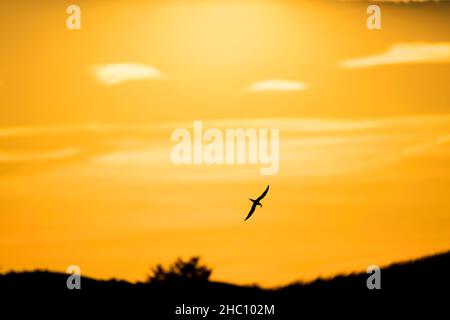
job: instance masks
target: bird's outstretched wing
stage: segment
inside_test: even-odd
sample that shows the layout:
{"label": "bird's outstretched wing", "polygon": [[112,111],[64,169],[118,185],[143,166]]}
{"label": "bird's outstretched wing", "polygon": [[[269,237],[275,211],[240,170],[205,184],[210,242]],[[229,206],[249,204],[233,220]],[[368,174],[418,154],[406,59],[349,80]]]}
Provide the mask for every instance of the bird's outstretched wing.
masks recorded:
{"label": "bird's outstretched wing", "polygon": [[247,216],[244,221],[248,220],[252,215],[254,212],[256,208],[256,205],[258,204],[254,203],[253,204]]}
{"label": "bird's outstretched wing", "polygon": [[268,185],[264,192],[255,200],[258,202],[264,198],[268,192],[269,188],[269,185]]}

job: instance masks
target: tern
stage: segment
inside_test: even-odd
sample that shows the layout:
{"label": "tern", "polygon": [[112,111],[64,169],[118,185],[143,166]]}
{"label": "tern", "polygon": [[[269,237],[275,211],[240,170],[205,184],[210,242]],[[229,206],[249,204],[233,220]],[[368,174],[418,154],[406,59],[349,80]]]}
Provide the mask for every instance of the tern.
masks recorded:
{"label": "tern", "polygon": [[253,203],[251,208],[247,216],[244,221],[248,220],[251,217],[255,210],[257,206],[263,207],[263,206],[260,202],[266,195],[267,194],[269,189],[269,185],[268,185],[264,192],[259,196],[256,200],[248,198],[253,202]]}

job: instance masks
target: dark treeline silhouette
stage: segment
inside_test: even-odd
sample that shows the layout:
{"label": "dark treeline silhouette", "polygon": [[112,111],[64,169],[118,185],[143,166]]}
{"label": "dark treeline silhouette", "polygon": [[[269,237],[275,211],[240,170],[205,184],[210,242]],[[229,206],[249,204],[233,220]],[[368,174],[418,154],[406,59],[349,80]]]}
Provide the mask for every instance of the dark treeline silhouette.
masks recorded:
{"label": "dark treeline silhouette", "polygon": [[[225,283],[210,281],[211,269],[201,264],[200,259],[196,257],[186,261],[179,259],[173,264],[166,268],[160,265],[153,268],[146,282],[133,283],[115,280],[98,280],[82,277],[80,290],[68,290],[66,284],[67,274],[44,271],[22,272],[11,272],[0,275],[0,313],[10,309],[15,313],[30,312],[34,315],[42,314],[49,318],[51,313],[64,320],[60,313],[83,316],[88,319],[95,315],[101,319],[111,316],[115,317],[120,315],[126,319],[203,319],[203,315],[176,315],[177,308],[183,306],[209,306],[211,311],[205,319],[320,319],[324,317],[339,317],[364,319],[371,315],[389,319],[395,313],[403,318],[425,308],[428,313],[446,310],[450,294],[450,251],[412,261],[390,265],[381,269],[381,290],[368,290],[366,282],[370,275],[365,272],[337,276],[329,279],[319,279],[307,283],[299,282],[273,289],[263,289],[257,286],[239,286]],[[274,314],[256,315],[231,315],[231,305],[273,305]],[[227,315],[218,313],[226,310],[221,305],[229,306]],[[265,310],[258,307],[252,311]],[[14,319],[22,317],[10,317]]]}
{"label": "dark treeline silhouette", "polygon": [[153,270],[152,274],[149,276],[148,283],[153,284],[167,285],[172,283],[177,285],[190,284],[194,284],[205,283],[209,281],[209,278],[212,272],[212,270],[205,266],[200,265],[199,260],[200,262],[200,257],[194,257],[187,261],[184,261],[180,258],[172,265],[166,270],[162,265],[157,265]]}

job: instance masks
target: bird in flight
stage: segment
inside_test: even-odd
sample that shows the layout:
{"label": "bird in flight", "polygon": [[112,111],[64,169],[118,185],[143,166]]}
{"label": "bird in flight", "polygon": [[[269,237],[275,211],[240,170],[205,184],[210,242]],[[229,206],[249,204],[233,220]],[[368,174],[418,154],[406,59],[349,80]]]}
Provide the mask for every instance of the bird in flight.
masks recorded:
{"label": "bird in flight", "polygon": [[261,206],[263,206],[260,202],[266,195],[267,194],[269,189],[269,185],[268,185],[264,192],[259,196],[256,200],[248,198],[253,202],[253,203],[251,208],[247,216],[244,221],[248,220],[251,217],[255,210],[257,206],[263,207]]}

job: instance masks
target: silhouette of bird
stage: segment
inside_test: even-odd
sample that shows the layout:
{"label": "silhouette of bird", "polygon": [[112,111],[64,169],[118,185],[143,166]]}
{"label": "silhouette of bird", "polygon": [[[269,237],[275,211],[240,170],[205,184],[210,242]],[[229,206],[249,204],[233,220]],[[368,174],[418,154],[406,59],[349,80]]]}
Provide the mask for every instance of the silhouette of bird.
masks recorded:
{"label": "silhouette of bird", "polygon": [[261,207],[263,207],[263,206],[260,202],[266,195],[267,194],[269,189],[269,185],[268,185],[264,192],[259,196],[256,200],[248,198],[253,202],[253,203],[251,208],[247,216],[244,221],[248,220],[251,217],[255,210],[258,205]]}

